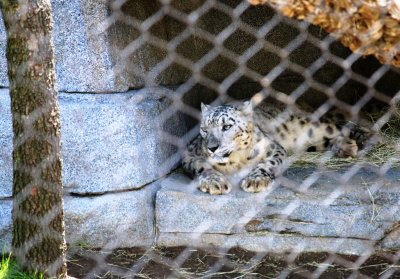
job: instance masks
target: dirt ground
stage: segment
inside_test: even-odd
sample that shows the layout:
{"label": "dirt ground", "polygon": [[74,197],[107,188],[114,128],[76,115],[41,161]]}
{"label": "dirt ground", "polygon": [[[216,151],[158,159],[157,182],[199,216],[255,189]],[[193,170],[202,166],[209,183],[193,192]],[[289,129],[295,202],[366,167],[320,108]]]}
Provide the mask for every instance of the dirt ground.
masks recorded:
{"label": "dirt ground", "polygon": [[258,254],[235,248],[225,251],[207,251],[184,247],[175,247],[173,248],[156,248],[146,249],[136,248],[116,249],[110,252],[93,249],[80,248],[70,252],[68,259],[68,275],[78,278],[320,278],[331,279],[352,278],[400,278],[400,252],[369,255],[364,257],[350,256],[322,253],[284,254]]}

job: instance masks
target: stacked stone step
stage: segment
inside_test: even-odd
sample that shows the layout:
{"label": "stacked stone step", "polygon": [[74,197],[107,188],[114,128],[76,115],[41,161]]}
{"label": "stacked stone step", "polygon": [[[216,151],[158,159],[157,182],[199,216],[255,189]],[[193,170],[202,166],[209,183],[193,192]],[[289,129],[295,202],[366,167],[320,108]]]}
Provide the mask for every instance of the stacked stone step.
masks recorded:
{"label": "stacked stone step", "polygon": [[[372,173],[357,174],[351,183],[340,186],[344,189],[341,199],[325,206],[321,205],[327,196],[336,190],[331,181],[322,179],[304,195],[297,195],[295,191],[279,188],[268,196],[261,194],[253,195],[237,191],[223,197],[210,196],[199,192],[186,176],[178,175],[162,178],[179,165],[179,145],[183,145],[189,121],[180,114],[169,115],[167,120],[163,112],[170,109],[177,94],[170,89],[191,78],[190,70],[173,65],[171,69],[152,75],[150,70],[165,57],[167,52],[146,44],[132,55],[121,57],[125,47],[140,35],[129,26],[118,21],[105,28],[109,19],[109,1],[53,0],[53,10],[56,65],[62,125],[62,143],[65,196],[64,200],[67,243],[79,243],[97,247],[122,247],[160,245],[190,245],[228,247],[234,244],[253,251],[287,251],[299,244],[304,251],[327,250],[350,254],[360,254],[377,243],[382,249],[399,247],[399,234],[395,229],[398,222],[398,208],[398,173],[394,169],[387,177],[389,185],[376,193],[382,199],[364,199],[358,204],[358,197],[365,197],[368,191],[359,179]],[[0,87],[5,87],[0,92],[0,247],[9,248],[11,243],[12,175],[12,134],[5,51],[6,40],[4,26],[0,20]],[[210,44],[200,38],[189,37],[179,48],[179,54],[195,62],[210,50]],[[266,39],[279,49],[284,47],[301,32],[283,20]],[[280,58],[268,52],[259,51],[246,65],[261,75],[265,75],[280,63]],[[211,10],[199,20],[199,26],[211,34],[219,34],[229,23],[229,19],[216,10]],[[320,50],[309,43],[304,43],[291,53],[288,59],[306,68],[321,55]],[[223,81],[236,67],[232,61],[217,59],[202,69],[204,74],[217,82]],[[267,7],[249,8],[241,20],[257,29],[276,15]],[[167,17],[152,29],[155,35],[168,42],[182,31],[182,24]],[[161,7],[144,0],[126,2],[126,11],[142,21]],[[254,43],[254,38],[244,32],[235,32],[233,37],[224,42],[224,46],[239,55]],[[230,93],[237,98],[248,97],[261,88],[257,80],[244,79],[235,83]],[[275,89],[289,93],[303,82],[298,75],[292,76],[290,72],[286,72],[272,83]],[[201,85],[184,101],[199,108],[199,99],[208,100],[215,92]],[[327,66],[323,74],[318,75],[322,83],[329,84],[341,75],[341,68]],[[289,202],[297,202],[300,209],[285,217],[281,213]],[[140,65],[142,72],[149,72],[152,78],[147,80],[131,71],[128,65]],[[203,1],[193,1],[189,4],[181,2],[179,9],[185,12],[193,11]],[[340,57],[346,57],[351,52],[332,42],[331,48]],[[308,30],[322,39],[327,34],[311,26]],[[304,176],[301,172],[290,177],[300,184]],[[359,219],[351,224],[353,210],[359,212]],[[311,92],[311,100],[323,102],[315,92]],[[370,218],[377,208],[381,214],[375,218]],[[346,99],[351,91],[343,90]],[[171,145],[169,133],[176,142]]]}
{"label": "stacked stone step", "polygon": [[[152,244],[154,239],[153,220],[153,199],[159,183],[155,181],[169,172],[179,164],[179,153],[177,148],[165,142],[163,128],[182,135],[186,132],[183,118],[175,115],[170,118],[167,126],[159,126],[164,122],[160,115],[171,105],[171,91],[158,87],[107,95],[79,94],[59,93],[59,102],[61,113],[61,136],[62,144],[65,217],[67,241],[71,243],[86,243],[91,246],[102,247],[115,240],[124,247]],[[12,178],[12,133],[10,99],[8,89],[0,89],[0,227],[0,246],[9,248],[11,238]]]}
{"label": "stacked stone step", "polygon": [[[400,231],[399,227],[400,199],[399,169],[393,169],[386,173],[385,178],[368,168],[362,169],[347,181],[342,181],[341,176],[349,170],[343,170],[334,177],[321,175],[317,181],[305,190],[306,181],[315,176],[315,168],[291,168],[284,175],[285,179],[279,178],[277,183],[265,193],[247,193],[236,187],[227,196],[213,196],[196,190],[196,184],[181,174],[176,174],[163,181],[156,197],[156,222],[158,230],[157,245],[166,246],[190,245],[198,247],[210,247],[226,249],[237,246],[247,250],[258,252],[319,252],[323,251],[336,253],[358,255],[379,250],[400,249]],[[287,179],[292,182],[288,188]]]}

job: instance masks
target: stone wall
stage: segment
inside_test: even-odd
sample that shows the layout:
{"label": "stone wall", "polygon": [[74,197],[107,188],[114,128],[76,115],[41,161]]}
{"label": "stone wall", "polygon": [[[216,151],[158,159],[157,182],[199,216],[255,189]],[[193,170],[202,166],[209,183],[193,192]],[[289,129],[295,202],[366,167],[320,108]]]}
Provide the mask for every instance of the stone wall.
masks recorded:
{"label": "stone wall", "polygon": [[[330,252],[351,255],[361,255],[373,251],[383,251],[400,249],[399,228],[400,219],[399,194],[400,169],[396,168],[389,171],[385,176],[385,186],[375,189],[369,186],[380,181],[381,177],[370,170],[364,169],[345,182],[327,177],[321,178],[305,192],[300,193],[293,189],[282,187],[275,187],[267,193],[251,194],[236,188],[226,196],[213,196],[203,193],[196,189],[196,185],[185,176],[177,173],[151,184],[145,189],[133,190],[120,193],[108,193],[98,196],[87,197],[65,196],[66,241],[71,245],[83,245],[87,247],[99,247],[106,250],[118,247],[147,246],[188,246],[202,248],[217,248],[226,249],[237,247],[256,252]],[[0,204],[0,233],[1,245],[9,249],[11,238],[11,200],[3,200]],[[284,175],[299,185],[316,170],[310,169],[292,169]],[[327,202],[334,194],[336,200],[331,203]],[[366,185],[365,180],[372,184]]]}
{"label": "stone wall", "polygon": [[[162,85],[174,86],[186,81],[192,76],[192,70],[172,61],[162,69],[152,69],[168,55],[167,49],[140,38],[140,32],[129,22],[130,16],[139,20],[144,20],[157,13],[161,7],[158,2],[149,3],[145,0],[128,0],[121,7],[122,15],[110,23],[110,17],[115,10],[109,1],[53,0],[55,49],[58,89],[62,92],[81,92],[102,93],[123,92],[144,87]],[[266,75],[283,60],[275,52],[286,47],[303,31],[300,23],[280,17],[268,6],[248,7],[240,17],[243,22],[256,29],[261,27],[272,19],[280,21],[265,37],[266,43],[270,43],[250,57],[246,64],[248,68],[262,75]],[[169,16],[162,16],[148,31],[149,35],[166,42],[173,40],[180,36],[185,36],[175,49],[176,53],[193,62],[198,62],[214,47],[213,43],[201,37],[196,30],[184,35],[187,28],[185,23]],[[201,16],[196,24],[197,30],[216,36],[233,23],[231,17],[215,8],[211,8]],[[201,68],[201,73],[206,77],[220,83],[237,68],[237,61],[217,55]],[[319,46],[306,39],[288,55],[288,60],[301,66],[307,67],[320,58],[323,52]],[[262,88],[259,81],[250,75],[243,73],[226,91],[228,95],[235,98],[247,98]],[[224,40],[223,45],[235,55],[241,55],[258,39],[253,35],[238,28]],[[209,102],[217,97],[220,92],[198,83],[183,95],[186,103],[198,107],[201,101]],[[287,93],[291,92],[304,81],[304,77],[290,70],[284,70],[270,85],[275,89]],[[328,60],[313,76],[314,79],[329,86],[333,84],[346,70]],[[365,93],[365,87],[355,81],[344,84],[337,94],[337,98],[351,103]],[[5,55],[5,37],[4,26],[0,19],[0,87],[8,87]],[[359,58],[351,67],[353,71],[367,77],[379,64],[372,58]],[[192,12],[203,4],[204,0],[186,2],[172,1],[172,6],[184,14]],[[323,103],[328,96],[311,86],[302,98],[316,105]],[[335,57],[347,58],[352,52],[333,39],[328,47]],[[318,27],[310,25],[305,31],[315,38],[324,38],[329,35]],[[384,83],[387,87],[399,87],[400,82],[388,77]],[[242,0],[219,0],[230,7],[236,7]]]}
{"label": "stone wall", "polygon": [[[108,1],[52,0],[54,16],[54,36],[58,89],[63,92],[91,92],[95,93],[114,92],[121,92],[146,86],[165,85],[177,85],[191,78],[192,70],[174,63],[162,70],[155,72],[152,68],[167,56],[167,50],[145,41],[137,49],[131,50],[130,44],[140,36],[139,31],[127,23],[124,18],[120,18],[103,31],[102,26],[107,23],[113,10]],[[213,48],[213,44],[193,33],[177,45],[176,52],[191,61],[197,62]],[[232,23],[232,18],[216,9],[212,8],[201,17],[196,25],[201,30],[217,35]],[[169,16],[164,16],[150,28],[149,33],[157,38],[169,41],[182,33],[186,27],[184,23]],[[207,78],[221,82],[238,67],[236,62],[219,55],[204,66],[202,72]],[[161,5],[157,2],[150,3],[145,0],[130,0],[125,2],[121,9],[125,17],[132,16],[137,19],[144,20],[159,11]],[[282,61],[277,55],[265,48],[257,52],[247,63],[248,68],[265,75]],[[284,21],[279,24],[266,36],[266,40],[277,48],[286,47],[301,31]],[[256,40],[256,36],[237,29],[225,40],[224,46],[237,55],[243,54]],[[250,26],[259,28],[276,15],[272,9],[262,5],[262,7],[249,7],[240,18]],[[261,88],[259,81],[244,75],[227,90],[230,95],[238,98],[249,97]],[[303,66],[308,65],[321,56],[321,50],[310,43],[303,43],[289,56],[290,60]],[[304,80],[301,76],[290,71],[285,71],[272,83],[275,88],[284,92],[289,92]],[[0,86],[6,87],[8,84],[6,74],[4,25],[0,21]],[[174,7],[187,14],[199,7],[204,1],[197,0],[189,3],[173,2]],[[324,71],[323,80],[330,83],[343,71],[337,67],[330,67]],[[331,47],[337,55],[344,56],[349,54],[349,50],[334,42]],[[326,33],[315,27],[310,27],[309,32],[318,38],[326,37]],[[241,0],[230,1],[224,0],[225,4],[235,7]],[[203,95],[216,94],[210,89],[203,89]]]}
{"label": "stone wall", "polygon": [[[117,244],[123,247],[132,246],[151,245],[154,240],[153,218],[154,214],[154,196],[159,187],[158,179],[166,175],[180,163],[180,149],[170,144],[172,137],[177,145],[185,145],[186,126],[183,117],[175,112],[167,117],[162,113],[171,108],[173,95],[171,90],[159,87],[149,88],[110,95],[102,95],[59,93],[59,102],[61,114],[61,136],[63,163],[63,178],[66,231],[67,239],[70,244],[77,243],[100,247]],[[0,247],[9,247],[11,242],[12,162],[12,130],[9,93],[7,89],[0,89],[0,243]]]}
{"label": "stone wall", "polygon": [[[298,191],[313,174],[316,169],[308,168],[291,168],[284,175],[284,180],[277,180],[285,186],[285,179],[290,179],[294,188],[278,186],[264,193],[253,194],[245,192],[238,188],[233,188],[230,194],[222,196],[212,196],[198,191],[195,184],[186,177],[178,174],[172,176],[162,183],[161,189],[157,193],[155,214],[159,233],[158,244],[162,246],[174,246],[187,245],[192,242],[201,247],[213,246],[227,248],[234,246],[258,252],[272,251],[276,252],[301,251],[322,251],[359,255],[371,250],[400,249],[400,239],[394,239],[399,234],[400,210],[399,202],[400,196],[400,186],[397,181],[400,177],[399,169],[393,169],[385,174],[386,184],[378,188],[370,187],[383,178],[368,169],[362,169],[345,182],[340,181],[340,174],[337,179],[327,176],[322,176],[305,191]],[[329,200],[333,195],[336,199]]]}
{"label": "stone wall", "polygon": [[[177,95],[186,104],[198,108],[201,101],[211,102],[221,93],[198,82],[180,96],[172,90],[193,76],[192,70],[173,62],[161,71],[156,71],[152,68],[167,56],[167,50],[146,41],[136,49],[130,51],[131,43],[140,37],[140,32],[120,17],[103,32],[99,32],[114,10],[108,1],[53,0],[56,67],[62,123],[62,141],[67,241],[71,244],[79,243],[97,247],[111,246],[188,245],[196,235],[196,225],[212,216],[212,226],[199,240],[199,245],[221,246],[235,244],[254,251],[266,250],[279,252],[291,248],[301,240],[310,252],[328,245],[332,250],[337,239],[346,243],[335,251],[351,254],[361,254],[363,250],[371,248],[372,242],[387,235],[392,237],[378,243],[382,249],[399,247],[396,230],[390,230],[391,225],[399,223],[398,218],[389,215],[371,224],[367,223],[372,205],[367,202],[357,205],[354,197],[343,196],[350,202],[330,206],[330,224],[310,222],[310,215],[321,201],[321,191],[333,190],[327,180],[321,180],[321,190],[315,190],[315,199],[299,198],[302,208],[297,214],[295,220],[285,223],[268,217],[282,210],[282,200],[295,198],[294,193],[280,192],[271,199],[244,193],[234,193],[223,198],[228,203],[224,211],[231,214],[216,214],[210,210],[217,198],[198,193],[184,176],[176,175],[163,179],[180,163],[180,154],[188,139],[196,133],[189,129],[199,111],[191,108],[172,107]],[[300,24],[278,17],[269,7],[249,7],[240,17],[247,25],[259,28],[274,16],[280,21],[265,38],[270,46],[261,49],[250,58],[246,64],[250,69],[264,76],[283,61],[272,50],[286,47],[300,32]],[[9,247],[11,238],[12,133],[9,95],[7,89],[1,89],[0,94],[0,246]],[[213,44],[194,32],[177,45],[176,52],[191,61],[198,62],[213,48]],[[217,54],[200,70],[205,77],[219,83],[237,69],[237,62]],[[165,15],[148,32],[156,38],[167,41],[173,40],[186,29],[185,23]],[[217,9],[211,9],[200,17],[197,27],[216,36],[232,23],[232,19]],[[259,81],[244,73],[226,91],[228,96],[239,99],[249,97],[262,88]],[[123,14],[144,20],[161,9],[159,3],[142,0],[128,0],[122,7]],[[303,42],[287,58],[290,62],[306,67],[323,55],[321,49],[309,42]],[[255,36],[238,29],[225,39],[224,46],[237,55],[243,54],[256,40]],[[304,81],[304,77],[286,69],[270,84],[274,89],[290,93]],[[328,86],[336,81],[346,70],[328,61],[312,77]],[[267,210],[239,230],[232,225],[240,216],[234,214],[245,211],[248,204],[267,204]],[[351,103],[365,93],[365,86],[352,82],[343,85],[336,96]],[[0,87],[8,87],[5,53],[5,28],[0,19]],[[390,70],[376,86],[390,95],[397,93],[400,82],[397,73]],[[351,69],[369,78],[368,73],[379,67],[375,60],[356,57]],[[180,11],[187,14],[201,6],[204,0],[171,2]],[[317,106],[328,98],[324,93],[310,87],[304,98]],[[347,216],[356,206],[363,216],[354,228],[346,228]],[[334,56],[345,58],[352,54],[334,40],[328,47]],[[310,25],[306,31],[318,38],[324,38],[328,34]],[[360,181],[348,186],[360,195],[365,195],[365,189],[360,190]],[[382,194],[389,199],[397,213],[394,194],[388,190]],[[234,8],[241,0],[222,0],[226,4]],[[283,226],[288,235],[276,234],[273,229]],[[343,228],[339,235],[333,228]],[[179,109],[188,114],[176,113]],[[392,179],[399,179],[394,172]]]}

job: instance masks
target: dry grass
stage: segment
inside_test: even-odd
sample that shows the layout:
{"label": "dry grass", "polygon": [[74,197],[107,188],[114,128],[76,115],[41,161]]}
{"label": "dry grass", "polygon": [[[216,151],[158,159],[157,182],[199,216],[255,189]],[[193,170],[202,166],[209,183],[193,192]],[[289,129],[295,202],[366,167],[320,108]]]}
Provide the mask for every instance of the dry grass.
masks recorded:
{"label": "dry grass", "polygon": [[[157,278],[200,278],[204,279],[213,278],[324,278],[361,278],[367,275],[371,278],[377,278],[383,274],[394,277],[399,276],[399,269],[398,254],[393,253],[375,254],[361,262],[357,256],[349,256],[324,253],[279,254],[265,253],[259,254],[241,249],[237,247],[222,251],[217,249],[205,250],[187,247],[154,247],[147,250],[143,250],[131,248],[119,248],[109,253],[104,262],[92,262],[84,257],[89,254],[82,250],[79,255],[72,256],[72,260],[76,260],[82,264],[73,266],[69,261],[68,271],[70,275],[82,278],[89,275],[90,278],[102,278],[106,279],[123,278],[132,278],[133,274],[138,278],[148,279]],[[93,249],[88,253],[93,257],[100,256]],[[98,271],[93,273],[93,269]]]}

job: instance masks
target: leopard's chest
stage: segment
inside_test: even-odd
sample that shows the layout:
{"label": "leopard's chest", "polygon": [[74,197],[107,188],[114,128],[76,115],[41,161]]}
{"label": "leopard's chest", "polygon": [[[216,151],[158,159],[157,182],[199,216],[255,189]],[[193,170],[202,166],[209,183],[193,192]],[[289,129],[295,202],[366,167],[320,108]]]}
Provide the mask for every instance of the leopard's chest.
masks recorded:
{"label": "leopard's chest", "polygon": [[224,174],[228,177],[232,177],[233,178],[237,177],[241,179],[247,175],[260,161],[265,159],[269,142],[265,137],[255,144],[252,148],[238,151],[232,152],[226,162],[218,162],[208,161],[212,164],[213,168]]}

